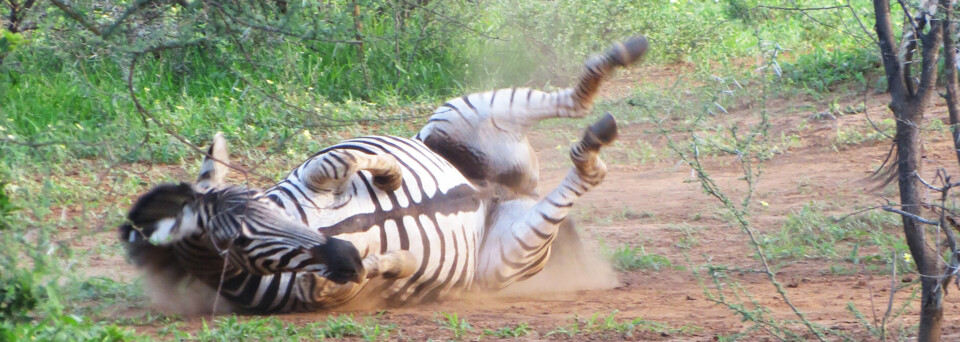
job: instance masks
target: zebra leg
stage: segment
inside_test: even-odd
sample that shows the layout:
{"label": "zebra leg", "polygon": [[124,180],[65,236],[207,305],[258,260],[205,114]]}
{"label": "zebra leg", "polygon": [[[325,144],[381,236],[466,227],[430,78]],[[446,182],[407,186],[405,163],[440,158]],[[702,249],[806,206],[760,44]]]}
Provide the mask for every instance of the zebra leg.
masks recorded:
{"label": "zebra leg", "polygon": [[396,279],[408,277],[414,273],[419,265],[415,257],[410,251],[404,250],[394,250],[381,255],[376,254],[372,254],[363,259],[364,270],[366,270],[368,279],[380,276],[386,279]]}
{"label": "zebra leg", "polygon": [[536,202],[528,199],[517,199],[500,203],[492,215],[493,219],[487,232],[480,250],[478,284],[489,289],[499,289],[534,275],[543,269],[551,253],[551,246],[576,199],[597,185],[601,183],[606,174],[606,166],[598,156],[600,148],[613,142],[617,135],[616,120],[608,112],[603,118],[589,127],[580,141],[573,146],[570,153],[574,166],[560,185],[544,198]]}
{"label": "zebra leg", "polygon": [[295,287],[293,291],[294,298],[299,302],[304,304],[310,309],[328,308],[344,304],[354,297],[362,288],[366,281],[359,284],[355,283],[351,283],[339,284],[324,277],[320,273],[314,272],[302,272],[296,274]]}
{"label": "zebra leg", "polygon": [[361,277],[366,280],[356,283],[340,283],[324,277],[322,272],[302,272],[297,274],[296,287],[294,295],[302,302],[312,307],[330,307],[344,304],[358,294],[364,287],[368,280],[379,277],[385,279],[396,279],[409,277],[416,271],[418,264],[413,254],[405,250],[398,250],[380,254],[373,254],[364,258],[362,262],[366,273]]}
{"label": "zebra leg", "polygon": [[455,166],[461,173],[476,184],[490,182],[501,185],[520,195],[534,195],[538,180],[537,160],[526,136],[528,129],[542,120],[553,118],[579,118],[588,114],[601,84],[615,68],[627,66],[639,60],[646,52],[648,45],[646,38],[638,36],[621,43],[616,43],[603,54],[593,57],[586,62],[578,82],[574,87],[548,92],[524,88],[512,88],[472,94],[451,100],[437,109],[416,137]]}
{"label": "zebra leg", "polygon": [[306,162],[297,169],[298,176],[304,185],[315,192],[331,192],[336,195],[344,193],[351,177],[359,171],[369,171],[373,176],[373,182],[379,189],[389,192],[398,189],[402,181],[402,175],[401,166],[393,156],[385,154],[369,154],[358,150],[346,149],[333,149],[319,154]]}

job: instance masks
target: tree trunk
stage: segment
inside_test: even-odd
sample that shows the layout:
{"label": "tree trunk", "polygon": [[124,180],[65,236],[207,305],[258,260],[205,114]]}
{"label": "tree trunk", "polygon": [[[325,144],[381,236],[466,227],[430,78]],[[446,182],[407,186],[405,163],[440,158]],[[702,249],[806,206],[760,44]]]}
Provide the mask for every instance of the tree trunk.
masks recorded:
{"label": "tree trunk", "polygon": [[[905,237],[921,278],[921,305],[919,333],[918,341],[940,341],[942,326],[942,291],[935,276],[942,274],[942,266],[936,253],[928,243],[922,223],[914,219],[922,214],[923,203],[917,178],[921,169],[922,150],[920,129],[927,106],[936,90],[937,66],[940,48],[943,44],[944,21],[940,19],[930,20],[928,33],[918,33],[917,38],[922,46],[920,76],[920,81],[915,88],[907,86],[906,71],[894,48],[899,45],[894,42],[889,0],[874,0],[876,23],[875,29],[891,96],[890,108],[897,120],[895,141],[897,149],[896,167],[902,210],[911,215],[901,215]],[[941,0],[940,4],[949,6],[949,0]]]}
{"label": "tree trunk", "polygon": [[[920,103],[906,103],[906,108],[894,111],[898,118],[896,139],[898,152],[897,156],[898,178],[902,210],[915,215],[921,215],[921,202],[920,189],[916,176],[920,170],[921,143],[919,126],[925,106]],[[942,291],[938,286],[939,282],[937,278],[921,276],[921,315],[918,341],[939,341],[942,326]],[[904,232],[910,251],[914,258],[920,274],[934,276],[942,273],[932,250],[927,243],[923,224],[908,216],[902,216]],[[897,107],[891,104],[891,108]]]}
{"label": "tree trunk", "polygon": [[948,110],[949,122],[951,129],[955,150],[959,163],[960,161],[960,125],[960,112],[957,107],[960,100],[958,93],[957,84],[958,79],[957,72],[957,56],[956,45],[953,39],[956,29],[956,25],[954,15],[954,8],[948,7],[945,11],[945,19],[947,22],[944,35],[944,47],[946,95],[945,97]]}

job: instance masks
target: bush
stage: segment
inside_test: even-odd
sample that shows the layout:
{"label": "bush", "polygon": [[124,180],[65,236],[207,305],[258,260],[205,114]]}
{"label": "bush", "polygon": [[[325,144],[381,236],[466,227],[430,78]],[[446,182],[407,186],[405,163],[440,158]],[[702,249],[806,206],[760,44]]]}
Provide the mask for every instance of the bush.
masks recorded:
{"label": "bush", "polygon": [[879,57],[873,49],[862,48],[836,49],[828,51],[818,47],[812,53],[800,55],[793,61],[782,63],[783,74],[788,83],[811,89],[818,93],[829,92],[831,87],[837,84],[848,81],[855,81],[866,86],[866,79],[869,74],[881,72],[881,66]]}
{"label": "bush", "polygon": [[15,206],[14,206],[10,198],[7,194],[5,188],[7,184],[6,182],[0,181],[0,231],[6,230],[12,227],[12,223],[10,217],[15,210],[19,209]]}
{"label": "bush", "polygon": [[0,275],[0,321],[20,321],[28,318],[29,312],[37,307],[38,301],[35,291],[33,275],[22,269],[14,269],[12,270],[6,270],[3,275]]}
{"label": "bush", "polygon": [[[281,10],[275,2],[265,2],[263,7],[226,3],[216,5],[151,4],[133,14],[108,38],[93,34],[52,6],[36,30],[24,34],[25,42],[7,56],[0,68],[0,143],[1,155],[50,160],[105,157],[104,145],[119,147],[116,156],[126,161],[150,160],[174,163],[191,150],[172,143],[157,123],[175,127],[188,140],[202,142],[221,129],[240,146],[261,146],[267,142],[283,141],[303,128],[338,130],[357,119],[382,117],[391,112],[381,109],[461,94],[460,80],[466,77],[467,56],[476,40],[461,23],[466,17],[482,15],[475,7],[459,2],[436,2],[410,7],[397,2],[357,1],[360,16],[355,16],[353,2],[333,1],[316,6],[294,1]],[[96,14],[100,25],[123,17],[125,3],[97,4],[75,2],[77,13]],[[127,86],[128,71],[134,56],[140,56],[133,72],[133,90],[143,106],[157,120],[144,120],[133,105]],[[358,103],[366,109],[362,111],[342,110]],[[146,145],[139,145],[151,133]]]}

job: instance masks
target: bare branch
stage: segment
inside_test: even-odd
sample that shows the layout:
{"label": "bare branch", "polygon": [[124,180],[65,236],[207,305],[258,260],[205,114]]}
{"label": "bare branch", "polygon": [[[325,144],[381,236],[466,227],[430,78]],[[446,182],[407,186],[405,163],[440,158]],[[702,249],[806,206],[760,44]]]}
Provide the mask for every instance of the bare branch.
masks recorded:
{"label": "bare branch", "polygon": [[153,0],[138,0],[129,7],[127,9],[123,14],[114,21],[114,23],[107,27],[103,32],[101,36],[104,40],[105,39],[109,38],[118,27],[131,15],[141,10],[149,5]]}
{"label": "bare branch", "polygon": [[83,15],[79,13],[63,1],[59,0],[50,0],[54,5],[88,30],[96,35],[101,36],[101,30],[91,23],[86,20]]}
{"label": "bare branch", "polygon": [[136,65],[140,55],[135,53],[128,69],[127,81],[128,91],[138,113],[146,120],[147,118],[152,121],[169,134],[182,143],[190,147],[195,151],[210,158],[215,161],[228,167],[244,174],[244,175],[253,174],[269,182],[273,180],[269,178],[252,172],[252,171],[218,159],[192,143],[168,126],[164,125],[148,111],[142,105],[136,95],[133,85],[133,76]]}
{"label": "bare branch", "polygon": [[903,216],[908,217],[917,221],[923,223],[936,226],[939,226],[939,222],[927,219],[914,214],[909,213],[899,209],[894,208],[890,206],[882,206],[881,209],[891,212],[896,213]]}

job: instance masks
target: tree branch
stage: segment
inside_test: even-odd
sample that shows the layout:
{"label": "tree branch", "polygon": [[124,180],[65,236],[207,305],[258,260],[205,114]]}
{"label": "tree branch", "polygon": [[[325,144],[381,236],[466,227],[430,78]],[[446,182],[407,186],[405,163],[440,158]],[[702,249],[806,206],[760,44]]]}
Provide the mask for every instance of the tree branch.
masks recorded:
{"label": "tree branch", "polygon": [[958,105],[960,101],[958,97],[957,80],[958,82],[957,48],[953,37],[957,30],[957,25],[954,17],[955,9],[950,6],[945,9],[945,19],[946,23],[944,38],[944,65],[946,89],[946,93],[944,97],[946,101],[948,112],[948,118],[953,140],[955,153],[957,157],[958,163],[960,163],[960,124],[960,110],[958,110]]}
{"label": "tree branch", "polygon": [[96,35],[101,36],[101,30],[91,23],[86,20],[83,15],[79,13],[67,4],[60,0],[50,0],[53,4],[61,10],[74,20]]}
{"label": "tree branch", "polygon": [[905,82],[901,64],[895,48],[895,43],[891,19],[889,0],[874,0],[874,7],[876,19],[875,27],[878,38],[878,44],[881,54],[881,58],[888,81],[891,94],[894,99],[907,99]]}

